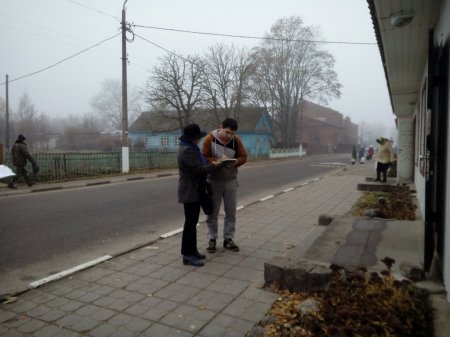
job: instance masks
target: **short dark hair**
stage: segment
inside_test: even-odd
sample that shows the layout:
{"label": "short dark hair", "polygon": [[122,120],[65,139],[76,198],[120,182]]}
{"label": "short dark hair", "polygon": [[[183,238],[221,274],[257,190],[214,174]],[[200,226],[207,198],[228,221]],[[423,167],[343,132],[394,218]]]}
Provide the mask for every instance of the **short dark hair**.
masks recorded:
{"label": "short dark hair", "polygon": [[238,124],[236,120],[232,118],[227,118],[223,120],[221,124],[222,128],[229,128],[234,131],[238,129]]}

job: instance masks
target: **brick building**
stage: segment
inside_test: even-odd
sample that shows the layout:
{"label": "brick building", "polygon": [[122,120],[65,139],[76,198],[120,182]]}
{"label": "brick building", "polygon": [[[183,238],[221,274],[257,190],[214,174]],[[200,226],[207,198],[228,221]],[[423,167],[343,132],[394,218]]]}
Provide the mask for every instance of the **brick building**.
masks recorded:
{"label": "brick building", "polygon": [[357,144],[358,132],[358,125],[351,122],[350,117],[345,117],[337,111],[305,100],[299,113],[298,128],[298,133],[297,138],[306,150],[308,154],[329,153],[336,152],[351,152],[352,146]]}

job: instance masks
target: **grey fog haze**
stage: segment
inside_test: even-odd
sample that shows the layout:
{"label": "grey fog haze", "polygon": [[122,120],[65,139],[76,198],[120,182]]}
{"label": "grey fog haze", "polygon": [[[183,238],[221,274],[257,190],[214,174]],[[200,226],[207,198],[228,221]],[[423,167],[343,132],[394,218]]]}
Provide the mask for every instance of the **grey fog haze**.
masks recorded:
{"label": "grey fog haze", "polygon": [[[253,37],[263,37],[278,18],[289,16],[300,16],[306,25],[317,27],[321,34],[321,40],[336,43],[326,43],[322,46],[336,58],[335,69],[342,87],[340,98],[331,100],[327,106],[351,118],[354,123],[382,124],[390,129],[394,127],[394,117],[390,103],[380,56],[366,0],[172,0],[128,0],[126,4],[127,21],[136,25],[132,30],[142,38],[135,36],[134,41],[127,44],[128,60],[128,83],[130,87],[143,88],[151,70],[158,62],[158,58],[167,53],[164,49],[183,55],[201,55],[214,43],[233,44],[250,48],[259,43],[258,39],[193,34],[146,27],[155,27],[182,30]],[[0,56],[0,83],[4,83],[7,73],[11,82],[9,86],[10,110],[17,109],[20,97],[26,92],[37,110],[52,118],[93,113],[89,102],[101,89],[102,82],[108,79],[121,79],[121,46],[120,25],[123,0],[0,0],[0,42],[2,46]],[[58,65],[31,76],[15,81],[19,77],[44,69],[108,38],[111,39]],[[5,84],[0,86],[0,97],[5,98]]]}

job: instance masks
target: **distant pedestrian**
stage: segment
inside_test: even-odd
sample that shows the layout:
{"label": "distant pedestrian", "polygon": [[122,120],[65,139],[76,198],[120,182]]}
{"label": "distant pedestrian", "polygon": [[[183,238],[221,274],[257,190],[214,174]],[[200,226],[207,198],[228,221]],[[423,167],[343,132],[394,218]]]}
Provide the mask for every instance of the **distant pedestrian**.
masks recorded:
{"label": "distant pedestrian", "polygon": [[394,152],[390,143],[388,139],[383,137],[376,140],[378,149],[377,150],[377,165],[376,169],[377,175],[375,181],[387,182],[387,171],[392,162],[395,160],[394,156]]}
{"label": "distant pedestrian", "polygon": [[26,169],[27,161],[29,161],[32,165],[33,173],[38,173],[39,167],[31,155],[25,142],[26,138],[21,134],[20,134],[14,144],[11,151],[12,156],[13,164],[16,168],[16,174],[8,185],[8,187],[12,189],[16,189],[15,183],[22,175],[25,180],[28,186],[31,187],[34,183],[29,177]]}
{"label": "distant pedestrian", "polygon": [[370,161],[371,161],[374,153],[374,149],[373,145],[370,145],[367,152],[367,160]]}
{"label": "distant pedestrian", "polygon": [[362,144],[359,150],[359,160],[360,164],[363,164],[365,160],[365,148]]}
{"label": "distant pedestrian", "polygon": [[352,149],[352,159],[351,157],[352,165],[354,165],[355,164],[357,156],[356,146],[353,146]]}
{"label": "distant pedestrian", "polygon": [[180,144],[178,154],[179,179],[178,190],[178,199],[179,203],[183,203],[185,219],[182,237],[181,250],[183,257],[183,261],[184,265],[203,266],[204,264],[203,259],[205,259],[205,255],[199,253],[197,247],[197,225],[199,218],[201,206],[199,195],[199,186],[205,182],[208,174],[213,172],[214,168],[220,164],[216,162],[209,164],[201,153],[198,145],[200,141],[207,133],[200,130],[198,124],[189,124],[183,128],[183,135],[179,138]]}
{"label": "distant pedestrian", "polygon": [[240,138],[235,135],[238,128],[238,122],[231,118],[226,118],[221,124],[219,129],[210,132],[204,141],[202,151],[208,161],[209,162],[229,160],[229,163],[220,166],[217,171],[208,176],[208,180],[211,184],[213,192],[213,213],[207,216],[207,224],[209,231],[209,242],[207,250],[210,254],[216,252],[216,241],[218,237],[218,216],[223,198],[225,217],[224,216],[223,243],[223,248],[236,252],[240,250],[233,240],[235,233],[238,180],[237,182],[238,167],[246,163],[247,155],[244,146]]}

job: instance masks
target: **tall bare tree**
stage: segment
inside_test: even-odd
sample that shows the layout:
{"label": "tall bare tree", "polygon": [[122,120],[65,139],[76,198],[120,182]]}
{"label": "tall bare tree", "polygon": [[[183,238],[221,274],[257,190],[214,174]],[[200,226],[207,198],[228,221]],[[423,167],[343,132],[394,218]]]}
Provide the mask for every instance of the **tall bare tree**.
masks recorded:
{"label": "tall bare tree", "polygon": [[16,132],[26,135],[28,141],[31,148],[36,149],[37,143],[42,144],[48,142],[49,132],[49,119],[44,113],[40,113],[35,107],[27,93],[24,93],[20,100],[16,115],[14,116]]}
{"label": "tall bare tree", "polygon": [[245,103],[247,95],[245,91],[247,87],[246,84],[248,80],[250,60],[248,51],[243,48],[238,48],[233,45],[229,46],[222,44],[217,44],[210,47],[204,58],[205,67],[204,76],[204,84],[205,88],[204,97],[204,105],[215,112],[217,125],[220,121],[219,113],[239,120],[239,116],[242,105]]}
{"label": "tall bare tree", "polygon": [[[120,80],[116,79],[108,79],[102,82],[100,91],[90,101],[90,105],[98,115],[99,119],[103,121],[106,126],[111,129],[120,130],[122,125],[122,84]],[[140,91],[133,87],[129,87],[128,90],[127,100],[128,104],[128,119],[134,121],[141,111],[142,99],[142,95]]]}
{"label": "tall bare tree", "polygon": [[68,150],[100,150],[101,132],[100,121],[93,116],[85,114],[83,117],[77,116],[70,116],[60,122],[62,128],[61,137],[58,144],[61,149]]}
{"label": "tall bare tree", "polygon": [[180,129],[191,122],[191,113],[197,107],[199,107],[202,101],[203,83],[203,64],[199,57],[192,56],[180,57],[173,54],[168,54],[160,59],[160,64],[154,67],[151,75],[147,83],[146,101],[153,110],[158,111],[162,114],[168,111],[175,111],[175,116],[167,114],[167,118],[176,118]]}
{"label": "tall bare tree", "polygon": [[298,118],[302,116],[301,106],[304,99],[311,99],[322,102],[326,102],[327,98],[340,96],[340,87],[334,67],[334,57],[326,51],[320,50],[316,42],[318,35],[313,28],[304,26],[301,18],[294,16],[280,19],[272,26],[270,32],[262,43],[254,49],[252,56],[252,78],[253,100],[255,104],[265,106],[271,114],[280,134],[282,145],[286,147],[291,147],[301,140],[301,134],[297,139],[299,125]]}

